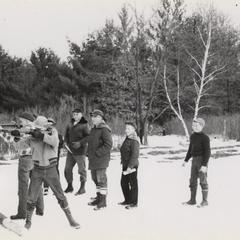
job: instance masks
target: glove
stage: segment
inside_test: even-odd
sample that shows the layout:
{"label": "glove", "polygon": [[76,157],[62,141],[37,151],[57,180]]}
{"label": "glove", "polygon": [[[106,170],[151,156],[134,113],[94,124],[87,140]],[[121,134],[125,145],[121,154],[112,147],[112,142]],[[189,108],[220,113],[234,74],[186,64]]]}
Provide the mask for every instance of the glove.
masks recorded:
{"label": "glove", "polygon": [[30,134],[31,134],[33,138],[40,140],[43,140],[44,136],[44,134],[38,129],[33,130]]}
{"label": "glove", "polygon": [[81,145],[81,143],[79,142],[72,142],[72,146],[74,149],[78,149]]}
{"label": "glove", "polygon": [[11,131],[11,135],[15,137],[20,137],[20,131],[16,129]]}
{"label": "glove", "polygon": [[207,171],[207,167],[205,166],[201,166],[200,171],[204,173],[208,172]]}

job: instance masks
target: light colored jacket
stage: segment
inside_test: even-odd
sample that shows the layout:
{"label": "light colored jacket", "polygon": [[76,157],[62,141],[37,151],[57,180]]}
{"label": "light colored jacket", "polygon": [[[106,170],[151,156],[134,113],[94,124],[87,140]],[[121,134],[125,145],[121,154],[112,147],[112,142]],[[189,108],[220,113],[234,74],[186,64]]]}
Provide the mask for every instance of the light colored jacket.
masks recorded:
{"label": "light colored jacket", "polygon": [[57,128],[52,128],[50,133],[44,133],[44,136],[43,140],[37,140],[33,138],[30,138],[30,145],[32,149],[32,158],[34,162],[34,164],[39,166],[46,167],[51,165],[57,162],[58,149],[59,141],[58,133],[56,129]]}

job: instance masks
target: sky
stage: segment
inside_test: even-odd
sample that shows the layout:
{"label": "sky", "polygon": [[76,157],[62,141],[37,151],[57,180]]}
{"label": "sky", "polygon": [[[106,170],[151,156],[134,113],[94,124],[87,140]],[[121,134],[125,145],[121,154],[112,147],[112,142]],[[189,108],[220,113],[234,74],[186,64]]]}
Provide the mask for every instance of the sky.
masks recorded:
{"label": "sky", "polygon": [[[64,61],[68,55],[68,48],[67,39],[80,44],[86,38],[88,34],[104,26],[106,19],[113,19],[117,22],[118,18],[117,14],[125,2],[135,7],[146,16],[150,16],[153,6],[157,4],[158,0],[68,0],[0,0],[0,44],[10,55],[29,59],[31,52],[36,50],[40,47],[50,48]],[[184,0],[189,11],[196,9],[199,2],[204,2],[208,3],[213,2],[218,9],[230,17],[233,24],[240,25],[240,0],[214,0],[210,1],[206,0]]]}

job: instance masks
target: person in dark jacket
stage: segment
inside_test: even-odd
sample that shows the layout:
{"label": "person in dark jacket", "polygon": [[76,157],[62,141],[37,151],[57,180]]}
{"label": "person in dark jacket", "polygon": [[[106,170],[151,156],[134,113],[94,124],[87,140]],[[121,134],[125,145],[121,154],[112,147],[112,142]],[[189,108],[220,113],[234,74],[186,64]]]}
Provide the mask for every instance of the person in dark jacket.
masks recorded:
{"label": "person in dark jacket", "polygon": [[208,162],[211,154],[210,147],[210,141],[208,136],[202,132],[205,123],[204,119],[200,118],[193,119],[192,128],[194,132],[190,137],[190,144],[184,161],[183,166],[185,166],[189,159],[192,158],[191,175],[190,180],[191,199],[183,204],[190,205],[195,205],[196,203],[197,181],[199,177],[200,183],[202,190],[202,201],[198,207],[204,207],[208,205],[208,199],[207,201],[208,193],[208,185],[207,176]]}
{"label": "person in dark jacket", "polygon": [[112,146],[112,141],[111,130],[104,120],[104,115],[102,111],[95,109],[91,114],[92,122],[94,126],[91,130],[88,141],[88,152],[89,168],[91,172],[92,179],[96,186],[96,190],[97,196],[95,200],[88,204],[92,206],[97,206],[93,209],[98,210],[106,207],[107,183],[107,178],[106,171],[109,165],[110,157],[110,153]]}
{"label": "person in dark jacket", "polygon": [[132,122],[127,122],[125,123],[126,127],[125,131],[126,133],[126,137],[120,149],[121,157],[122,171],[121,182],[121,186],[124,197],[124,201],[119,203],[121,205],[126,205],[125,209],[129,209],[137,207],[138,203],[138,186],[137,173],[139,162],[138,160],[139,156],[139,145],[140,145],[138,137],[137,137],[135,124]]}
{"label": "person in dark jacket", "polygon": [[86,161],[87,144],[87,140],[90,131],[87,120],[83,116],[82,111],[79,107],[73,110],[72,122],[70,126],[67,127],[65,137],[65,141],[67,145],[68,152],[67,155],[65,168],[64,173],[66,179],[68,184],[67,188],[65,189],[65,193],[73,192],[73,184],[72,186],[73,178],[73,168],[77,162],[78,168],[78,172],[80,176],[80,180],[81,184],[79,190],[74,194],[77,195],[83,194],[86,192],[85,187],[86,180],[87,178],[85,161]]}

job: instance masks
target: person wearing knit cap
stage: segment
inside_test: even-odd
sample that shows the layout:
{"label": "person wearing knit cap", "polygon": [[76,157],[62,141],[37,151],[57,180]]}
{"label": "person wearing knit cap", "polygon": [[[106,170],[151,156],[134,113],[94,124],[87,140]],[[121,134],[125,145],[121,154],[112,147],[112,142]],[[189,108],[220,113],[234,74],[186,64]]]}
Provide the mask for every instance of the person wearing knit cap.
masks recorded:
{"label": "person wearing knit cap", "polygon": [[31,147],[34,151],[32,157],[34,164],[31,180],[29,188],[27,206],[27,213],[25,225],[25,229],[30,229],[32,224],[32,216],[36,205],[38,192],[40,191],[43,182],[47,182],[49,186],[53,192],[60,206],[64,212],[69,222],[70,226],[76,228],[80,228],[80,226],[73,218],[66,198],[62,189],[59,177],[56,166],[57,164],[57,156],[59,143],[58,132],[56,128],[46,129],[49,125],[47,118],[43,116],[38,116],[34,122],[35,130],[31,132],[31,136],[28,140]]}
{"label": "person wearing knit cap", "polygon": [[122,171],[121,182],[121,186],[124,198],[124,201],[119,203],[119,205],[123,205],[127,209],[131,209],[137,207],[138,203],[138,186],[137,173],[139,162],[138,160],[139,156],[139,148],[140,144],[139,139],[136,133],[136,127],[135,123],[131,121],[127,121],[126,123],[125,121],[125,129],[126,137],[120,149],[121,157]]}
{"label": "person wearing knit cap", "polygon": [[[26,144],[24,138],[27,136],[23,134],[33,127],[33,122],[35,119],[32,114],[27,112],[23,112],[18,115],[19,120],[22,127],[20,130],[13,130],[12,133],[16,142],[14,144],[19,153],[18,176],[18,210],[16,215],[9,216],[12,220],[25,219],[26,215],[28,189],[31,173],[33,167],[32,154],[31,147]],[[42,189],[40,190],[36,206],[36,214],[40,216],[44,215],[44,207],[43,194]],[[19,136],[22,135],[22,138]]]}
{"label": "person wearing knit cap", "polygon": [[107,181],[107,176],[106,172],[109,165],[110,158],[110,154],[113,142],[112,141],[111,130],[109,126],[105,123],[104,118],[104,113],[100,110],[96,109],[90,114],[92,122],[94,126],[91,130],[88,140],[88,150],[89,170],[91,170],[91,175],[92,179],[96,186],[96,198],[92,201],[87,204],[91,206],[96,206],[93,210],[99,210],[107,206],[106,198],[108,190]]}
{"label": "person wearing knit cap", "polygon": [[197,207],[204,207],[208,205],[208,185],[207,176],[208,164],[211,153],[210,146],[210,140],[208,136],[202,131],[205,125],[204,119],[200,118],[194,118],[192,125],[193,132],[190,138],[190,142],[187,154],[183,163],[183,168],[191,157],[192,158],[191,175],[189,188],[190,186],[191,196],[189,201],[182,203],[188,205],[196,205],[196,196],[197,190],[198,178],[200,179],[200,183],[202,190],[202,202]]}

